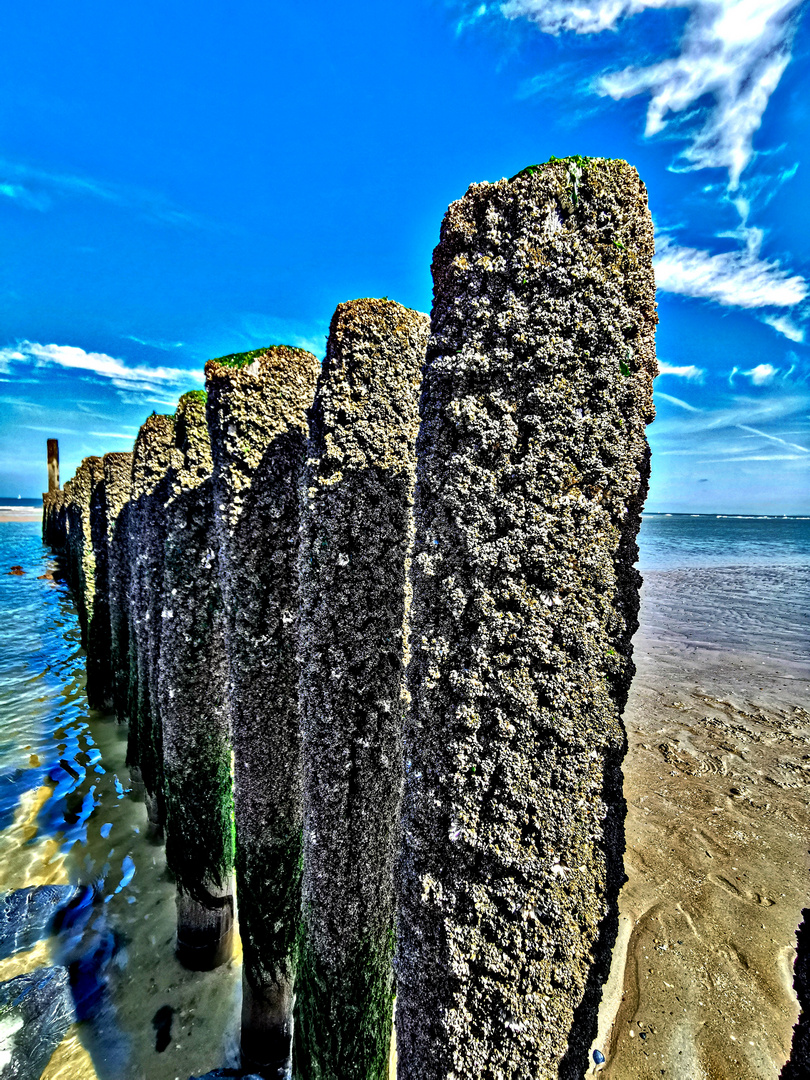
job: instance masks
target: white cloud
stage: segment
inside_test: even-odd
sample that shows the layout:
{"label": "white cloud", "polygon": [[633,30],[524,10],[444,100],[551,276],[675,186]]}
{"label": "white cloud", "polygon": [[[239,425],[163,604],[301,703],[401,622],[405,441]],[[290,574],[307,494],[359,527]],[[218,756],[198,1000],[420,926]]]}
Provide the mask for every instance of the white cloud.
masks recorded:
{"label": "white cloud", "polygon": [[[509,0],[500,8],[507,18],[529,17],[545,32],[556,36],[562,33],[593,34],[616,29],[620,20],[648,9],[685,8],[690,11],[677,56],[643,67],[632,67],[602,76],[595,85],[596,92],[618,99],[649,92],[650,98],[647,115],[646,133],[651,136],[663,130],[671,116],[693,110],[700,126],[688,134],[690,143],[684,154],[688,168],[722,167],[728,170],[731,187],[736,189],[740,176],[753,155],[752,140],[761,123],[766,106],[791,58],[793,32],[801,0]],[[707,96],[714,102],[708,109],[694,108]]]}
{"label": "white cloud", "polygon": [[752,383],[757,386],[766,385],[771,382],[778,373],[778,369],[769,363],[766,363],[757,365],[749,371],[742,371],[741,374],[750,378]]}
{"label": "white cloud", "polygon": [[92,431],[88,433],[95,437],[103,438],[120,439],[133,443],[136,437],[136,434],[130,434],[111,432],[100,432]]}
{"label": "white cloud", "polygon": [[691,412],[697,413],[703,411],[698,408],[680,399],[656,389],[654,395],[656,399],[662,399]]}
{"label": "white cloud", "polygon": [[109,379],[117,389],[136,393],[153,392],[168,386],[204,382],[203,372],[165,367],[130,366],[123,361],[103,353],[87,352],[79,347],[53,344],[44,345],[23,340],[14,347],[0,348],[0,368],[9,369],[12,363],[39,367],[55,366],[89,373],[98,377]]}
{"label": "white cloud", "polygon": [[796,325],[787,317],[776,315],[766,314],[761,317],[762,321],[790,340],[799,343],[805,342],[805,329]]}
{"label": "white cloud", "polygon": [[687,296],[712,300],[724,306],[748,308],[792,306],[802,301],[808,294],[808,286],[805,280],[782,269],[778,261],[767,262],[749,250],[712,254],[703,250],[677,246],[665,236],[656,238],[657,251],[654,262],[657,287],[662,290]]}
{"label": "white cloud", "polygon": [[705,370],[694,365],[673,365],[663,361],[659,361],[659,375],[673,375],[684,378],[690,381],[703,382]]}

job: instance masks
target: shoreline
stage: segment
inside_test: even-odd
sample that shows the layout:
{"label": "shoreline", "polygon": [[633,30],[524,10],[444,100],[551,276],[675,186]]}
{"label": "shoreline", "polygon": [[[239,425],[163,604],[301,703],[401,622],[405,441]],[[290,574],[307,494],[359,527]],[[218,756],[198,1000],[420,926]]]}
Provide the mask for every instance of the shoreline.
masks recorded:
{"label": "shoreline", "polygon": [[0,524],[7,522],[19,523],[24,522],[41,521],[43,512],[42,506],[17,506],[13,504],[7,504],[5,505],[0,505]]}

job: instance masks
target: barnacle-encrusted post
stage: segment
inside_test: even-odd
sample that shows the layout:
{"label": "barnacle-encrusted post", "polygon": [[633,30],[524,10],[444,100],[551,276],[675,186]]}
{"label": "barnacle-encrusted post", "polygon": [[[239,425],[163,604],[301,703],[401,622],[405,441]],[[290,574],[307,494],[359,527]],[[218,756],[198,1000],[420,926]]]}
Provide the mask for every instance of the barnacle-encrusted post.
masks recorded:
{"label": "barnacle-encrusted post", "polygon": [[416,527],[408,684],[413,704],[406,721],[403,844],[399,879],[397,1036],[400,1080],[581,1077],[616,929],[624,843],[621,763],[627,745],[621,717],[632,675],[631,638],[637,626],[639,576],[633,564],[650,463],[644,426],[653,419],[654,331],[653,229],[645,190],[635,170],[623,161],[570,159],[527,170],[510,181],[474,185],[447,212],[434,256],[434,304],[417,445]]}
{"label": "barnacle-encrusted post", "polygon": [[66,503],[66,495],[64,490],[58,489],[43,494],[43,541],[55,551],[63,551],[66,541],[65,519]]}
{"label": "barnacle-encrusted post", "polygon": [[218,531],[229,675],[235,789],[236,871],[240,932],[244,950],[242,1028],[242,1055],[247,1063],[283,1074],[290,1057],[297,932],[300,917],[301,845],[301,757],[297,662],[298,594],[297,563],[301,476],[306,449],[306,411],[312,400],[319,364],[315,357],[302,350],[279,346],[210,361],[206,366],[207,412],[213,462],[214,505]]}
{"label": "barnacle-encrusted post", "polygon": [[101,457],[84,458],[74,476],[66,485],[67,571],[68,580],[76,603],[81,633],[82,647],[87,648],[89,630],[93,615],[95,595],[95,557],[91,534],[91,501],[95,487],[104,480]]}
{"label": "barnacle-encrusted post", "polygon": [[128,534],[131,505],[130,501],[133,452],[113,452],[103,456],[108,562],[107,570],[109,615],[110,696],[119,722],[126,721],[129,671],[130,580]]}
{"label": "barnacle-encrusted post", "polygon": [[173,416],[152,414],[140,428],[134,447],[129,526],[130,608],[129,718],[130,722],[127,762],[144,783],[149,819],[153,826],[161,828],[163,820],[162,737],[157,700],[157,661],[161,612],[165,525],[164,507],[167,493],[167,471],[173,455],[174,421]]}
{"label": "barnacle-encrusted post", "polygon": [[332,321],[326,356],[311,414],[301,549],[300,693],[304,758],[304,857],[302,950],[296,1018],[296,1075],[303,1080],[330,1077],[382,1080],[387,1077],[393,997],[393,862],[399,834],[398,816],[402,779],[403,658],[408,556],[413,536],[412,513],[419,389],[429,329],[428,317],[386,300],[366,299],[339,305]]}
{"label": "barnacle-encrusted post", "polygon": [[108,709],[112,704],[112,672],[110,660],[110,598],[108,520],[106,482],[106,471],[102,457],[99,470],[100,480],[93,486],[90,503],[90,530],[94,561],[94,594],[92,615],[88,627],[86,653],[86,687],[88,703],[92,709]]}
{"label": "barnacle-encrusted post", "polygon": [[205,394],[199,390],[181,396],[174,424],[175,453],[168,472],[165,514],[165,550],[158,686],[159,710],[162,727],[166,815],[165,826],[167,862],[177,882],[177,956],[186,967],[206,971],[230,959],[233,934],[233,796],[222,607],[214,531],[211,452],[205,413]]}

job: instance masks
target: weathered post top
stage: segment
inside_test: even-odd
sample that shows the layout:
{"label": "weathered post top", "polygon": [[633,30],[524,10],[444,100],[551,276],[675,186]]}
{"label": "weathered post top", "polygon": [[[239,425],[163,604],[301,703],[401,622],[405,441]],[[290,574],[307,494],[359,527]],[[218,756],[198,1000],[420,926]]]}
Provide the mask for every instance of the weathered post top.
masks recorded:
{"label": "weathered post top", "polygon": [[623,877],[624,821],[621,764],[627,745],[621,717],[633,671],[631,639],[638,622],[637,536],[651,459],[644,426],[653,418],[654,330],[653,228],[645,190],[635,170],[624,161],[572,158],[526,169],[510,180],[475,185],[447,211],[433,263],[434,307],[420,407],[408,682],[412,703],[406,722],[403,851],[399,872],[397,1036],[400,1080],[443,1080],[447,1077],[569,1080],[583,1075],[617,925],[617,900]]}
{"label": "weathered post top", "polygon": [[136,500],[143,495],[152,494],[157,485],[164,481],[167,469],[171,459],[175,418],[171,415],[154,413],[144,421],[139,430],[134,445],[132,463],[132,480],[131,499]]}
{"label": "weathered post top", "polygon": [[210,360],[205,366],[209,424],[216,427],[218,437],[212,437],[216,485],[220,493],[220,514],[227,530],[234,526],[242,514],[244,498],[253,482],[255,471],[275,439],[289,437],[294,431],[307,439],[306,411],[312,400],[318,363],[312,354],[300,349],[281,345]]}
{"label": "weathered post top", "polygon": [[57,439],[47,439],[47,446],[48,487],[48,493],[58,491],[60,486],[59,479],[59,451]]}

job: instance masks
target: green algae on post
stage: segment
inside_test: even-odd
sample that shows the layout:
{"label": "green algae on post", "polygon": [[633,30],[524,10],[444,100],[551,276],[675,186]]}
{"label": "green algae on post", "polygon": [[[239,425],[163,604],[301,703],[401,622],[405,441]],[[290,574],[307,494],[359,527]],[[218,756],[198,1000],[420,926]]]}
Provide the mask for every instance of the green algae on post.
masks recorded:
{"label": "green algae on post", "polygon": [[306,449],[306,411],[311,403],[319,366],[317,358],[302,350],[278,346],[206,364],[207,414],[213,462],[214,509],[218,536],[230,688],[236,839],[236,875],[243,960],[242,1057],[252,1067],[283,1070],[289,1066],[300,903],[302,806],[297,647],[298,605],[297,562],[301,477]]}
{"label": "green algae on post", "polygon": [[159,709],[162,724],[164,781],[166,806],[165,834],[167,863],[177,882],[177,957],[187,968],[206,971],[228,960],[233,948],[233,808],[231,754],[223,616],[214,530],[212,464],[203,392],[182,395],[175,416],[173,457],[168,471],[165,510],[165,547],[158,687]]}
{"label": "green algae on post", "polygon": [[304,861],[301,964],[296,1005],[295,1075],[302,1080],[330,1077],[382,1080],[387,1077],[393,1000],[393,863],[399,835],[398,816],[402,779],[403,661],[408,559],[413,536],[412,512],[419,388],[429,328],[428,317],[386,300],[366,299],[339,305],[332,320],[326,355],[311,413],[301,544],[300,696],[304,762]]}
{"label": "green algae on post", "polygon": [[128,711],[130,724],[127,759],[135,779],[141,779],[146,791],[149,819],[154,828],[161,829],[163,820],[162,738],[157,697],[157,661],[159,645],[164,549],[164,504],[166,500],[167,471],[172,459],[174,435],[174,417],[153,413],[140,428],[133,452],[128,552],[129,558],[130,609]]}
{"label": "green algae on post", "polygon": [[633,671],[631,641],[638,613],[637,533],[650,470],[645,425],[653,419],[654,335],[653,229],[644,188],[635,170],[622,161],[554,162],[508,181],[475,185],[447,211],[433,263],[434,302],[417,445],[416,525],[408,682],[412,703],[406,720],[403,849],[398,872],[397,1029],[400,1080],[495,1077],[529,1080],[582,1077],[617,924],[617,899],[623,876],[624,822],[621,765],[627,743],[621,717]]}

